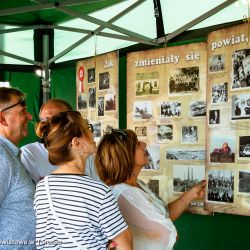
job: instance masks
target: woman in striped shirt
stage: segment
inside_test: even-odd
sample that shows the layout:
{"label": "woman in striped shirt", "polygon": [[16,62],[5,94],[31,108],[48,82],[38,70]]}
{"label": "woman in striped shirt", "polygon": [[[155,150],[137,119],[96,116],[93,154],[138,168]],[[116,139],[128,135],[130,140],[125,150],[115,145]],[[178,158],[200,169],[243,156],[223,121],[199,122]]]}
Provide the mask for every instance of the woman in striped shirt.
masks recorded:
{"label": "woman in striped shirt", "polygon": [[37,249],[85,249],[102,250],[107,249],[108,245],[113,246],[108,242],[115,242],[119,249],[132,250],[132,237],[120,212],[116,201],[109,187],[102,183],[94,180],[84,174],[84,168],[87,157],[91,154],[95,153],[96,147],[92,133],[89,129],[91,126],[82,118],[80,113],[76,111],[66,111],[54,116],[41,124],[39,133],[49,154],[49,159],[50,163],[59,167],[53,173],[46,177],[37,184],[34,205],[37,220],[36,227],[36,241]]}

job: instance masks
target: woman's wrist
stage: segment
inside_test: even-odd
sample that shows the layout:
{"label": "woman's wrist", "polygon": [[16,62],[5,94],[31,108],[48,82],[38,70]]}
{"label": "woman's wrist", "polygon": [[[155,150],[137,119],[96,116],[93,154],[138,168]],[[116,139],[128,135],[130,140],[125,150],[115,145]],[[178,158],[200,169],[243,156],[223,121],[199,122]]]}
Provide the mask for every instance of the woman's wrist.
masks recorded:
{"label": "woman's wrist", "polygon": [[188,207],[190,203],[191,202],[189,202],[182,196],[178,198],[180,199],[179,200],[183,203],[185,207]]}

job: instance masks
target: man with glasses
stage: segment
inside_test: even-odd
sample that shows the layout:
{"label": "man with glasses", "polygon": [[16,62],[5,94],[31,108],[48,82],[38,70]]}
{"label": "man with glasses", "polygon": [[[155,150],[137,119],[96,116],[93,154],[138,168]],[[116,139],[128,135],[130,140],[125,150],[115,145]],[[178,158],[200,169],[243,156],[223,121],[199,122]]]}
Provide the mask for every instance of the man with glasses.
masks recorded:
{"label": "man with glasses", "polygon": [[[45,176],[51,174],[57,167],[51,164],[48,159],[48,151],[41,142],[31,143],[26,145],[21,148],[22,152],[21,159],[25,167],[29,173],[34,182],[36,183],[40,180]],[[44,122],[45,122],[50,118],[60,112],[69,111],[73,110],[69,103],[62,99],[58,99],[54,98],[49,100],[41,106],[40,111],[39,118],[40,116],[40,123],[36,126],[40,126]],[[92,155],[87,158],[85,169],[85,174],[93,178],[93,179],[100,180],[95,171],[94,162],[93,156]],[[90,125],[90,129],[93,130],[91,123]]]}
{"label": "man with glasses", "polygon": [[35,249],[35,216],[33,206],[33,201],[35,190],[33,182],[22,164],[20,157],[21,151],[18,147],[18,145],[23,138],[28,135],[28,122],[33,118],[26,108],[25,96],[21,91],[11,88],[0,87],[0,163],[1,161],[0,173],[0,249]]}

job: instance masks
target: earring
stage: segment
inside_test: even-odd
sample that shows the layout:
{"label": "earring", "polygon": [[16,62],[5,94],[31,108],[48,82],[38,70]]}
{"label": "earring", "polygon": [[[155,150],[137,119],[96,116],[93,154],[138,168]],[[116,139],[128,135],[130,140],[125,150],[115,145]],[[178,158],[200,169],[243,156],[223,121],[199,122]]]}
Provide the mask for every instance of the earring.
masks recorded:
{"label": "earring", "polygon": [[80,154],[82,157],[83,153],[83,149],[80,150]]}

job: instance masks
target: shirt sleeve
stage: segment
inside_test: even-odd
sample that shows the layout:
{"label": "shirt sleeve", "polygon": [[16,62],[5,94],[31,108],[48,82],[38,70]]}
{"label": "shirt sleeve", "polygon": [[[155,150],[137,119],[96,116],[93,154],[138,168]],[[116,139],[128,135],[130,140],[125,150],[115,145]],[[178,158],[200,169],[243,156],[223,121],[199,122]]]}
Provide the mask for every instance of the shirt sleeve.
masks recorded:
{"label": "shirt sleeve", "polygon": [[109,240],[113,239],[114,238],[121,233],[127,229],[128,227],[126,223],[123,218],[118,206],[117,202],[110,189],[106,194],[101,203],[99,215],[101,228],[104,232]]}
{"label": "shirt sleeve", "polygon": [[33,167],[37,165],[37,163],[33,153],[25,146],[24,145],[21,149],[22,153],[21,154],[21,160],[26,169],[33,180],[36,184],[40,179],[40,176],[38,171]]}
{"label": "shirt sleeve", "polygon": [[136,188],[127,188],[119,195],[118,200],[119,207],[126,222],[132,227],[133,231],[134,242],[141,244],[148,244],[143,248],[148,249],[149,245],[155,246],[157,244],[158,249],[172,249],[175,243],[177,234],[175,227],[171,220],[155,210],[153,205],[148,199],[143,196],[142,191]]}
{"label": "shirt sleeve", "polygon": [[8,192],[11,182],[12,171],[12,167],[11,164],[13,164],[10,158],[9,160],[3,152],[1,152],[0,157],[1,166],[0,169],[0,204],[2,203],[5,198],[5,197]]}

